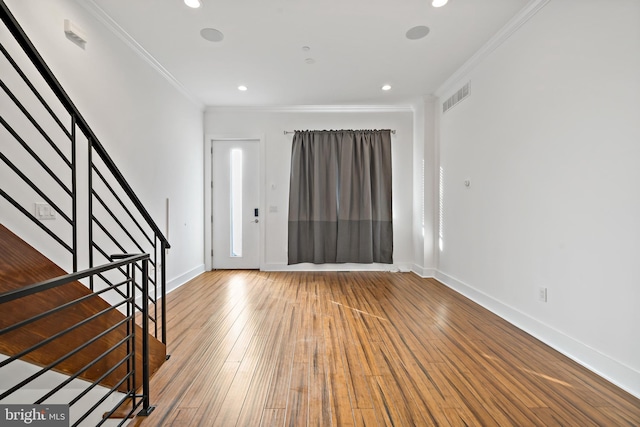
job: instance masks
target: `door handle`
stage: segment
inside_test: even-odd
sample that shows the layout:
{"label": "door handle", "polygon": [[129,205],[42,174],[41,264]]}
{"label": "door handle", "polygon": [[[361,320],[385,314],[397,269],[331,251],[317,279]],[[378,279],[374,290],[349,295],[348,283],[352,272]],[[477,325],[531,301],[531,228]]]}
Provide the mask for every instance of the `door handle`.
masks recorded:
{"label": "door handle", "polygon": [[259,219],[257,218],[253,220],[255,221],[253,222],[258,223],[259,221]]}

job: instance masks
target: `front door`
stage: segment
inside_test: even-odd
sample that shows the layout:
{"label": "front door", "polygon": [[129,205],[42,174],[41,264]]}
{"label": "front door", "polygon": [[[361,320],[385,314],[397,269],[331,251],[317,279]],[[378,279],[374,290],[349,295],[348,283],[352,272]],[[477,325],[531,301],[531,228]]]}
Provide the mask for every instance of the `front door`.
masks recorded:
{"label": "front door", "polygon": [[260,269],[260,225],[261,213],[259,209],[259,174],[260,169],[259,154],[259,140],[212,140],[212,240],[213,257],[212,263],[213,269]]}

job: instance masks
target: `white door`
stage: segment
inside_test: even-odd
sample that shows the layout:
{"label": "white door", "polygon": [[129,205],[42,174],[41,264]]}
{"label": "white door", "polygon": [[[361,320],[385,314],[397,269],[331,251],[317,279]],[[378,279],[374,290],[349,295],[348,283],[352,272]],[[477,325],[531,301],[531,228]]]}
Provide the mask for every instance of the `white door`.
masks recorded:
{"label": "white door", "polygon": [[260,225],[261,213],[259,209],[260,192],[259,185],[260,180],[259,141],[253,140],[212,140],[212,245],[213,253],[212,265],[214,269],[260,269]]}

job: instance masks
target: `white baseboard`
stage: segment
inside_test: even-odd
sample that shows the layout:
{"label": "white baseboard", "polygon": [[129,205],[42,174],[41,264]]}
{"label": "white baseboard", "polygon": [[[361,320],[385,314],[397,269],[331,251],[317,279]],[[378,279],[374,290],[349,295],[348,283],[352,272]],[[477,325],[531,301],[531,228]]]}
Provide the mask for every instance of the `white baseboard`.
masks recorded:
{"label": "white baseboard", "polygon": [[261,266],[261,271],[376,271],[399,272],[412,272],[423,278],[434,278],[436,269],[426,269],[411,263],[377,264],[313,264],[307,263],[291,265],[284,263],[268,263]]}
{"label": "white baseboard", "polygon": [[268,271],[266,272],[273,271],[287,271],[286,268],[288,267],[286,263],[266,263],[262,265],[261,264],[260,271]]}
{"label": "white baseboard", "polygon": [[410,271],[422,278],[434,278],[436,273],[436,270],[432,268],[425,268],[414,264],[411,269]]}
{"label": "white baseboard", "polygon": [[393,265],[398,267],[396,268],[398,269],[388,270],[383,270],[385,271],[389,271],[412,272],[413,270],[414,264],[410,263],[398,263]]}
{"label": "white baseboard", "polygon": [[[168,294],[205,271],[205,266],[202,264],[166,282],[166,294]],[[136,305],[141,306],[142,302],[142,295],[138,295],[136,298]]]}
{"label": "white baseboard", "polygon": [[479,291],[471,286],[460,281],[440,271],[435,271],[435,278],[450,288],[484,307],[520,329],[535,337],[556,350],[566,356],[636,397],[640,398],[640,372],[635,370],[555,329]]}
{"label": "white baseboard", "polygon": [[412,271],[412,265],[407,263],[381,264],[382,263],[364,264],[351,263],[339,264],[319,264],[305,263],[290,265],[283,263],[266,263],[261,266],[261,271],[347,271],[375,271],[398,272],[407,272]]}
{"label": "white baseboard", "polygon": [[190,280],[201,274],[205,271],[205,264],[200,264],[194,268],[168,281],[166,285],[166,292],[167,294],[174,290],[178,288]]}

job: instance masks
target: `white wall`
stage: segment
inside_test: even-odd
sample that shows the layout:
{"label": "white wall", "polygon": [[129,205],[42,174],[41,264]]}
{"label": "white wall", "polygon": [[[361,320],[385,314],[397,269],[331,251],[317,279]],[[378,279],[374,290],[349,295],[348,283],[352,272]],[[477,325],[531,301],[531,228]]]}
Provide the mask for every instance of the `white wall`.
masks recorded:
{"label": "white wall", "polygon": [[[465,82],[471,80],[471,96],[440,117],[439,151],[443,177],[443,249],[439,256],[439,278],[631,392],[640,397],[640,193],[636,187],[640,179],[640,2],[633,0],[552,0],[520,29],[441,96],[441,102]],[[548,288],[548,303],[537,300],[539,286]],[[464,179],[470,179],[471,187],[463,186]]]}
{"label": "white wall", "polygon": [[[264,164],[263,213],[267,206],[278,206],[278,213],[266,215],[262,268],[287,269],[286,241],[289,169],[291,138],[282,131],[299,129],[390,128],[398,130],[393,140],[394,266],[428,275],[436,265],[439,279],[640,397],[640,262],[640,194],[633,185],[640,180],[640,120],[640,3],[634,0],[553,0],[467,74],[460,76],[459,85],[471,79],[472,96],[441,117],[439,105],[459,84],[439,91],[439,103],[426,98],[414,110],[369,111],[209,109],[203,122],[201,110],[166,81],[74,1],[5,0],[159,224],[165,225],[165,198],[171,198],[170,235],[172,246],[168,259],[168,276],[176,284],[202,269],[205,243],[202,212],[207,209],[203,184],[208,159],[202,147],[204,125],[205,149],[211,137],[259,137],[263,143]],[[86,31],[89,41],[84,51],[65,38],[62,31],[63,19],[71,19]],[[438,237],[438,196],[443,199],[443,251],[433,252]],[[425,236],[421,235],[421,193],[425,201]],[[536,300],[540,286],[548,288],[548,303]],[[439,167],[443,170],[443,194],[437,194]],[[419,189],[422,158],[425,162],[424,190]],[[462,184],[465,179],[472,181],[468,189]],[[343,265],[323,268],[359,268]]]}
{"label": "white wall", "polygon": [[430,96],[424,96],[414,104],[414,193],[414,249],[415,265],[413,271],[423,277],[433,277],[435,273],[436,261],[434,239],[437,228],[436,218],[436,209],[438,162],[436,157],[435,126],[435,110],[437,98]]}
{"label": "white wall", "polygon": [[424,103],[421,99],[416,101],[413,107],[414,112],[413,123],[413,133],[414,137],[412,154],[413,160],[413,227],[412,231],[413,237],[413,255],[414,265],[412,270],[421,276],[425,276],[424,265],[424,246],[425,236],[423,231],[425,199],[424,188],[425,179],[422,172],[425,159],[424,156],[425,146],[424,142],[425,138],[425,112]]}
{"label": "white wall", "polygon": [[[77,2],[70,0],[45,1],[35,0],[9,0],[5,2],[81,112],[142,202],[164,232],[166,223],[165,200],[170,198],[169,238],[172,246],[167,259],[167,277],[174,286],[186,277],[203,270],[203,157],[202,153],[203,125],[202,107],[196,104],[179,91]],[[83,50],[66,38],[63,29],[64,19],[70,19],[85,32],[88,42]]]}
{"label": "white wall", "polygon": [[[205,139],[224,137],[258,138],[262,139],[264,163],[262,192],[264,197],[262,212],[266,212],[266,221],[263,220],[263,259],[260,267],[267,270],[306,269],[395,269],[410,270],[414,266],[413,243],[413,163],[412,157],[413,143],[413,114],[410,108],[399,108],[392,110],[366,109],[299,108],[273,110],[263,109],[231,109],[209,108],[205,114]],[[381,264],[377,265],[319,265],[305,264],[287,267],[287,235],[289,178],[292,135],[284,135],[284,131],[317,129],[395,129],[397,133],[392,136],[392,180],[394,227],[394,265]],[[278,213],[269,213],[266,206],[277,206]]]}

